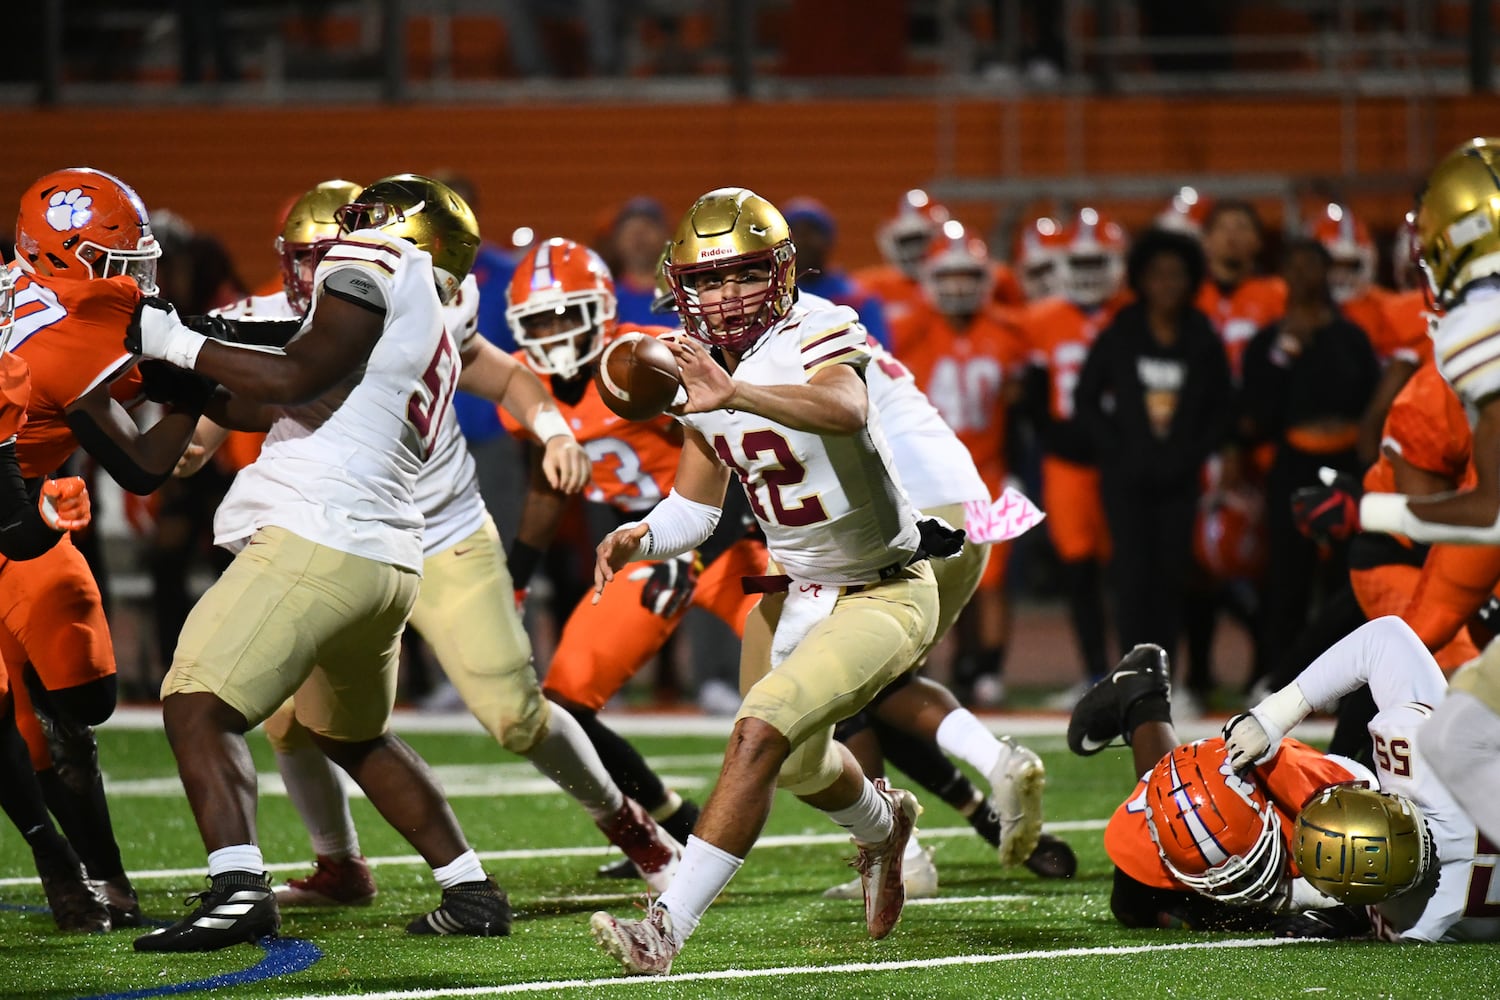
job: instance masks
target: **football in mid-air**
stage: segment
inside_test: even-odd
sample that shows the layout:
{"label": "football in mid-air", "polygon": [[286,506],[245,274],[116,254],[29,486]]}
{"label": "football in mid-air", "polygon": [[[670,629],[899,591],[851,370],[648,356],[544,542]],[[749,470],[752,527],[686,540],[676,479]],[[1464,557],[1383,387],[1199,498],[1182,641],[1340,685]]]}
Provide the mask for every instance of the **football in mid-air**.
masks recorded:
{"label": "football in mid-air", "polygon": [[602,399],[614,413],[629,420],[646,420],[663,413],[672,403],[681,385],[678,364],[669,347],[659,339],[640,333],[629,333],[612,342],[605,350],[596,369],[595,382]]}

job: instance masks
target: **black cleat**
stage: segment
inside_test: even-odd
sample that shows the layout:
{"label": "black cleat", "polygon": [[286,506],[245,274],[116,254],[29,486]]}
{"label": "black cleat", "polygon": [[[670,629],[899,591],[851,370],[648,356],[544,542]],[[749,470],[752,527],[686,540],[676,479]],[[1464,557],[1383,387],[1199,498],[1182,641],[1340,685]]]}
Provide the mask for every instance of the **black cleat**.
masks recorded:
{"label": "black cleat", "polygon": [[65,859],[38,866],[40,881],[55,923],[60,930],[90,933],[102,933],[110,931],[112,927],[110,915],[104,898],[86,878],[83,866],[69,848],[70,863]]}
{"label": "black cleat", "polygon": [[1075,853],[1067,843],[1054,835],[1043,833],[1037,846],[1024,863],[1025,867],[1041,878],[1054,879],[1065,879],[1074,877],[1078,867]]}
{"label": "black cleat", "polygon": [[128,877],[123,873],[112,878],[101,880],[89,880],[95,891],[104,899],[113,929],[136,928],[143,926],[143,919],[136,893]]}
{"label": "black cleat", "polygon": [[623,857],[618,860],[606,863],[598,867],[595,874],[598,878],[621,879],[640,879],[640,872],[628,857]]}
{"label": "black cleat", "polygon": [[438,935],[503,936],[509,934],[512,916],[507,896],[491,878],[465,883],[444,889],[439,907],[411,922],[406,929],[409,935]]}
{"label": "black cleat", "polygon": [[1170,699],[1170,672],[1166,651],[1154,644],[1146,643],[1135,646],[1112,671],[1082,695],[1070,716],[1066,740],[1070,750],[1080,756],[1093,755],[1103,750],[1118,738],[1129,739],[1125,729],[1125,720],[1130,707],[1142,698],[1155,694]]}
{"label": "black cleat", "polygon": [[267,875],[243,871],[231,871],[212,877],[207,891],[188,897],[184,905],[198,904],[198,908],[177,923],[137,938],[134,943],[135,950],[145,952],[191,952],[212,951],[277,935],[280,925],[279,909]]}

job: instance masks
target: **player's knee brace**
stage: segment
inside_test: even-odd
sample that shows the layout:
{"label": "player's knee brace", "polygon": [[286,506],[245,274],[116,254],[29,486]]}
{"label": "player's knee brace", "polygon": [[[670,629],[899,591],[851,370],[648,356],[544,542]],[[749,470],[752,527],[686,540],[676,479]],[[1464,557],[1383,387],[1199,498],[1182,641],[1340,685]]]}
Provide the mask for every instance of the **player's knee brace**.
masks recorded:
{"label": "player's knee brace", "polygon": [[810,740],[793,750],[778,772],[777,786],[797,796],[812,795],[829,788],[843,773],[843,759],[836,744],[831,740]]}
{"label": "player's knee brace", "polygon": [[271,746],[276,753],[287,754],[314,745],[310,733],[296,718],[293,701],[289,698],[262,723],[263,730]]}
{"label": "player's knee brace", "polygon": [[118,691],[118,677],[112,673],[76,686],[48,690],[33,667],[28,666],[25,672],[25,680],[34,705],[61,724],[75,726],[93,726],[101,724],[111,716],[116,706]]}

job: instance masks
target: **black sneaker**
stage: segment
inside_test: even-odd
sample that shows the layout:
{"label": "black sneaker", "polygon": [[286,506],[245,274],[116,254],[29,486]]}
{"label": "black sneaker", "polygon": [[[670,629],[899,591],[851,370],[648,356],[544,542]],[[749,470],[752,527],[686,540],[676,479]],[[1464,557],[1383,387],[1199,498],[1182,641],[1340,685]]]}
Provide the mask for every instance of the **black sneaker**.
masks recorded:
{"label": "black sneaker", "polygon": [[1043,833],[1036,848],[1024,863],[1025,867],[1041,878],[1054,879],[1065,879],[1074,877],[1078,867],[1076,854],[1066,842],[1051,834]]}
{"label": "black sneaker", "polygon": [[1147,643],[1135,646],[1110,673],[1083,694],[1072,712],[1067,731],[1068,748],[1077,755],[1086,756],[1100,752],[1118,738],[1129,738],[1125,731],[1125,719],[1130,707],[1141,698],[1154,694],[1170,698],[1170,672],[1166,651],[1159,646]]}
{"label": "black sneaker", "polygon": [[507,896],[491,878],[480,881],[468,882],[444,889],[439,907],[411,922],[406,929],[409,935],[443,935],[458,934],[476,936],[503,936],[509,934],[512,916]]}
{"label": "black sneaker", "polygon": [[640,879],[640,872],[628,857],[621,857],[620,859],[600,865],[596,870],[595,877],[613,879]]}
{"label": "black sneaker", "polygon": [[276,935],[280,925],[279,910],[267,874],[233,870],[211,878],[209,890],[186,898],[184,905],[199,904],[197,909],[175,924],[137,938],[134,942],[134,950],[146,952],[184,952],[211,951]]}

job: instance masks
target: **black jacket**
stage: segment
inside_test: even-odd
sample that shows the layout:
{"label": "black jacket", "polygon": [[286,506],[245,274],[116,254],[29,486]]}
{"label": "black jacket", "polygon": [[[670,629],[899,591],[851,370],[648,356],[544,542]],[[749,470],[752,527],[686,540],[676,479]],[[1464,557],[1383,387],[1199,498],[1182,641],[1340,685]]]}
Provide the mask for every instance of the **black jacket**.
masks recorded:
{"label": "black jacket", "polygon": [[1226,441],[1233,415],[1233,391],[1228,361],[1221,342],[1206,316],[1190,307],[1181,318],[1176,343],[1165,347],[1151,336],[1143,303],[1133,303],[1122,310],[1094,343],[1079,378],[1074,397],[1077,418],[1091,438],[1104,489],[1160,495],[1197,491],[1202,463]]}

